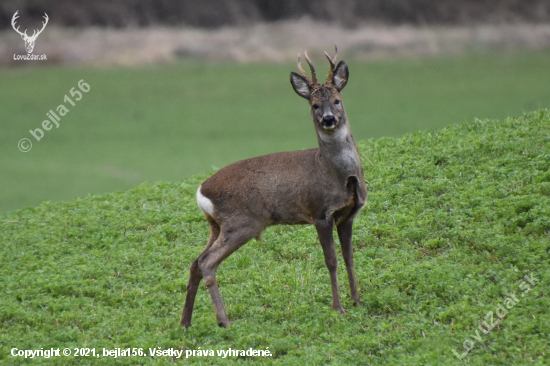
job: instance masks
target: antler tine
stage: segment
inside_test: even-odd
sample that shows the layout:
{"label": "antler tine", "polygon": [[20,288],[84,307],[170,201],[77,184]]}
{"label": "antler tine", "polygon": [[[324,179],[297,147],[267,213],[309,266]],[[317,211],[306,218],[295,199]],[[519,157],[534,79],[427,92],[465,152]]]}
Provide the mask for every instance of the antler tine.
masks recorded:
{"label": "antler tine", "polygon": [[307,54],[307,51],[304,51],[305,58],[309,66],[311,71],[312,77],[311,83],[313,84],[317,84],[316,73],[315,69],[312,63]]}
{"label": "antler tine", "polygon": [[[45,16],[42,17],[45,18],[45,22],[41,22],[43,23],[43,27],[42,28],[36,35],[36,37],[43,31],[48,23],[49,19],[49,18],[45,12]],[[35,32],[36,34],[36,29]],[[34,34],[33,35],[34,37]]]}
{"label": "antler tine", "polygon": [[18,9],[12,18],[12,22],[11,23],[14,30],[21,35],[25,35],[26,37],[26,30],[23,32],[19,31],[19,26],[18,25],[16,29],[16,19],[20,18],[19,17],[18,13]]}
{"label": "antler tine", "polygon": [[302,67],[301,62],[300,54],[298,53],[297,67],[308,83],[309,84],[311,84],[311,80],[309,78],[307,74]]}
{"label": "antler tine", "polygon": [[326,51],[325,50],[325,55],[327,58],[331,66],[329,72],[327,76],[326,83],[329,84],[333,84],[333,77],[335,65],[337,58],[338,52],[336,44],[335,47],[335,54],[333,58],[330,57]]}
{"label": "antler tine", "polygon": [[18,11],[18,9],[13,16],[12,18],[12,22],[11,23],[13,27],[15,27],[15,23],[17,18],[19,18]]}

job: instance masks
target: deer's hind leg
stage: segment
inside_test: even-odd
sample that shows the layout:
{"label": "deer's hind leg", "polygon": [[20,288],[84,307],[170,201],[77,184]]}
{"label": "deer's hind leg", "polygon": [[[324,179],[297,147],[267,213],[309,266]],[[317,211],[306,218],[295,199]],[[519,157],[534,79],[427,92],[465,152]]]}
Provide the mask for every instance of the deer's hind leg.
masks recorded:
{"label": "deer's hind leg", "polygon": [[191,263],[189,281],[187,285],[187,290],[185,303],[180,322],[180,326],[185,326],[187,329],[191,324],[192,314],[196,295],[199,284],[203,277],[203,275],[198,265],[200,257],[209,249],[220,235],[220,226],[211,218],[207,218],[210,225],[210,236],[207,245],[199,257]]}
{"label": "deer's hind leg", "polygon": [[210,294],[217,320],[217,324],[221,327],[229,327],[230,323],[221,298],[216,278],[216,270],[220,263],[232,253],[253,238],[258,236],[261,232],[263,228],[256,222],[249,222],[247,226],[239,228],[224,228],[223,223],[220,235],[211,246],[202,253],[198,260],[198,265]]}

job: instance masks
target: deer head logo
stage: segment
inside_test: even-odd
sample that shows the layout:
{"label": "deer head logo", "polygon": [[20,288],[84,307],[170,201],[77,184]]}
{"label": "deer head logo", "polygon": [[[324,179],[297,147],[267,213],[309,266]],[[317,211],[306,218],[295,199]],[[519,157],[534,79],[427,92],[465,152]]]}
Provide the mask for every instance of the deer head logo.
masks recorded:
{"label": "deer head logo", "polygon": [[17,10],[12,19],[11,23],[13,28],[16,32],[20,34],[25,43],[25,47],[28,54],[32,53],[36,40],[39,34],[43,31],[47,24],[49,19],[46,13],[44,17],[46,22],[43,22],[43,26],[40,31],[34,30],[32,36],[28,36],[26,33],[27,29],[23,32],[19,31],[19,25],[16,29],[16,19],[19,18]]}

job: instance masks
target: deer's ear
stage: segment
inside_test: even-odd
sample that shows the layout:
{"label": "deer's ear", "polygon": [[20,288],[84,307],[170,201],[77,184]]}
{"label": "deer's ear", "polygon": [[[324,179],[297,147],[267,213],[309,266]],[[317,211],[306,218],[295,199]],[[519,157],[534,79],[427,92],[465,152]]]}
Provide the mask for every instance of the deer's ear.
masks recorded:
{"label": "deer's ear", "polygon": [[333,84],[335,88],[339,91],[340,91],[344,88],[347,83],[349,75],[348,67],[344,61],[340,61],[336,67],[333,74]]}
{"label": "deer's ear", "polygon": [[25,34],[21,34],[21,37],[24,41],[25,37]]}
{"label": "deer's ear", "polygon": [[300,96],[306,99],[309,99],[311,93],[307,80],[302,76],[294,72],[291,72],[290,76],[290,80],[293,87],[296,93]]}

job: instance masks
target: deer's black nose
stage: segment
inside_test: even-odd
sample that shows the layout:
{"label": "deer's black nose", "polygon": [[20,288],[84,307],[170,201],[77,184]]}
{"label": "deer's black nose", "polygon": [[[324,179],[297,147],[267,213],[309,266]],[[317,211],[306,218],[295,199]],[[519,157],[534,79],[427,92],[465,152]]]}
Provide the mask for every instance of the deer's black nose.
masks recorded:
{"label": "deer's black nose", "polygon": [[331,114],[332,115],[327,115],[323,116],[323,121],[327,124],[333,124],[335,121],[335,117]]}

